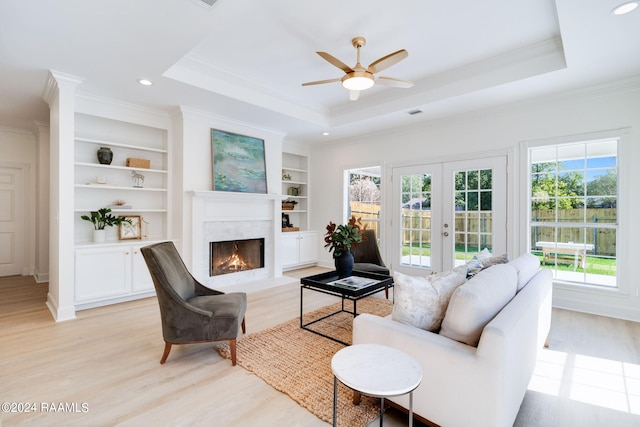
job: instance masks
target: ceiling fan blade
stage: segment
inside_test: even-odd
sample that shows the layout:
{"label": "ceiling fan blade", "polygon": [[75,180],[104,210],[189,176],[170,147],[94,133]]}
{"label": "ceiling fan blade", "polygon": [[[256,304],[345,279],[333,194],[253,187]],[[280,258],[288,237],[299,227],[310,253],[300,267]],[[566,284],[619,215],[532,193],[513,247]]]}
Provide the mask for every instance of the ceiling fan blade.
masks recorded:
{"label": "ceiling fan blade", "polygon": [[332,79],[318,81],[314,81],[310,82],[302,83],[302,86],[318,85],[323,84],[337,82],[341,81],[341,78],[336,78]]}
{"label": "ceiling fan blade", "polygon": [[350,93],[350,100],[353,101],[357,101],[359,97],[360,91],[358,90],[351,90]]}
{"label": "ceiling fan blade", "polygon": [[410,81],[389,77],[381,76],[375,78],[375,83],[384,86],[400,88],[408,88],[413,87],[414,83]]}
{"label": "ceiling fan blade", "polygon": [[408,52],[403,49],[385,56],[375,61],[369,65],[367,71],[374,74],[387,68],[391,66],[408,57]]}
{"label": "ceiling fan blade", "polygon": [[352,72],[353,70],[352,68],[345,64],[341,61],[333,56],[325,52],[322,52],[318,51],[317,54],[330,63],[344,71],[346,73]]}

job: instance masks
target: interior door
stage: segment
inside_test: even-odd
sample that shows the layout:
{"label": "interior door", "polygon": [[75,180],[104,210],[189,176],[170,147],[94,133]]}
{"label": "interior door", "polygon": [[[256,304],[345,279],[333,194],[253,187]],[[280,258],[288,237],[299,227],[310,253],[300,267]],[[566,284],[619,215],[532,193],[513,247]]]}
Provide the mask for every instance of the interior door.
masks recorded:
{"label": "interior door", "polygon": [[25,239],[24,214],[24,180],[22,168],[6,166],[0,166],[0,277],[23,274]]}
{"label": "interior door", "polygon": [[506,156],[489,158],[394,168],[392,172],[394,217],[391,226],[391,233],[394,237],[392,247],[392,269],[407,274],[424,274],[424,271],[444,271],[464,263],[484,248],[496,253],[506,252]]}

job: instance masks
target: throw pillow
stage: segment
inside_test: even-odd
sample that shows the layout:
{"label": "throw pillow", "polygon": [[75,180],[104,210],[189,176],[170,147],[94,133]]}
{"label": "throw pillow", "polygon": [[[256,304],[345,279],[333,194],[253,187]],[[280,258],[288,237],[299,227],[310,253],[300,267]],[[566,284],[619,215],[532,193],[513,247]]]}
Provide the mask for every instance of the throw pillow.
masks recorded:
{"label": "throw pillow", "polygon": [[499,255],[494,255],[486,248],[477,254],[478,259],[484,268],[487,268],[493,265],[500,264],[508,263],[509,261],[507,253]]}
{"label": "throw pillow", "polygon": [[517,273],[515,268],[507,264],[493,266],[479,273],[463,285],[458,287],[452,295],[444,318],[442,322],[442,327],[440,334],[454,340],[473,346],[477,346],[483,329],[515,295],[517,284]]}
{"label": "throw pillow", "polygon": [[394,272],[394,304],[392,312],[392,319],[396,321],[414,326],[429,331],[436,331],[440,328],[442,320],[446,312],[450,297],[457,287],[464,283],[466,276],[466,266],[460,266],[453,270],[446,272],[434,274],[424,277],[416,277]]}
{"label": "throw pillow", "polygon": [[471,260],[467,261],[466,265],[467,275],[467,279],[471,278],[472,277],[483,269],[483,265],[480,261],[477,256],[474,256]]}

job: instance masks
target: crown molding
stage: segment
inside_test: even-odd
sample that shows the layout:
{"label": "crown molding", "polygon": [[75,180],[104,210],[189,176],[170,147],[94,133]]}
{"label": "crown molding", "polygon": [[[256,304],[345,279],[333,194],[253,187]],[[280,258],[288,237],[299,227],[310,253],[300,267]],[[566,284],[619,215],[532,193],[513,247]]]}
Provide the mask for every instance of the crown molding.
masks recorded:
{"label": "crown molding", "polygon": [[77,76],[53,70],[49,70],[49,73],[44,91],[43,92],[43,99],[50,105],[55,99],[61,87],[66,86],[71,89],[74,89],[85,80]]}

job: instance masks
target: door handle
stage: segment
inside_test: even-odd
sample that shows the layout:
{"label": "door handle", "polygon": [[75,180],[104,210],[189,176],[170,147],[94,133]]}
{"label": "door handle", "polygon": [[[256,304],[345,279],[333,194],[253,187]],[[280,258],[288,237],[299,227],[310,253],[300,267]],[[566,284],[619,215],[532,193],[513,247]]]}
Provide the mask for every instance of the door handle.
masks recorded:
{"label": "door handle", "polygon": [[443,236],[447,237],[450,235],[448,234],[450,233],[446,232],[441,233],[443,234]]}

